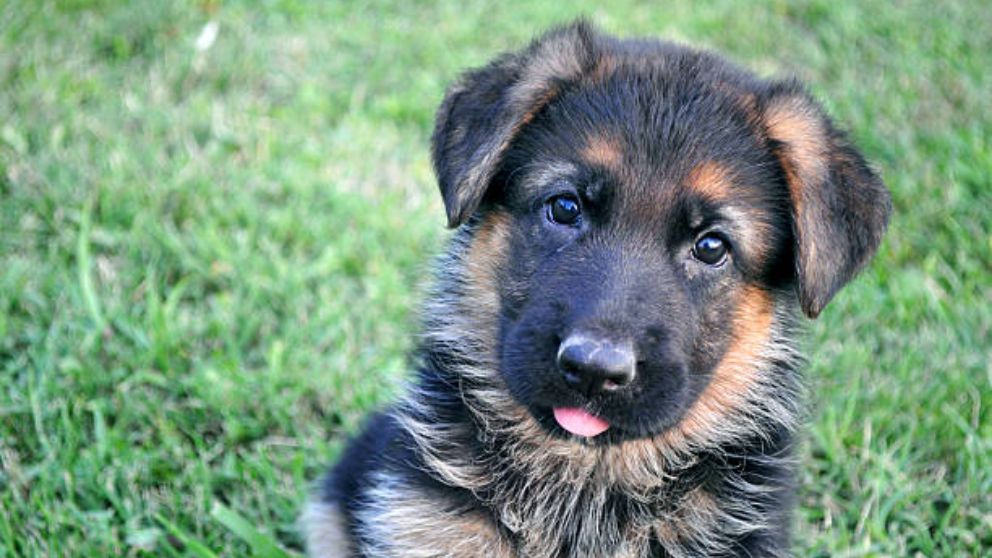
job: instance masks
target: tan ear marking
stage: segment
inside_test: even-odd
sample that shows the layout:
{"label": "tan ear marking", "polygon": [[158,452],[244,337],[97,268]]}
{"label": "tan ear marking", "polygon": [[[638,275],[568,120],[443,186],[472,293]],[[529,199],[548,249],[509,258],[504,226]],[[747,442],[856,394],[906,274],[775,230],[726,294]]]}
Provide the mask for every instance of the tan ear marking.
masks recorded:
{"label": "tan ear marking", "polygon": [[780,143],[785,155],[782,162],[792,199],[798,211],[802,202],[804,188],[819,184],[826,179],[829,143],[823,121],[806,100],[798,97],[791,97],[775,103],[767,109],[765,117],[766,126],[770,137]]}

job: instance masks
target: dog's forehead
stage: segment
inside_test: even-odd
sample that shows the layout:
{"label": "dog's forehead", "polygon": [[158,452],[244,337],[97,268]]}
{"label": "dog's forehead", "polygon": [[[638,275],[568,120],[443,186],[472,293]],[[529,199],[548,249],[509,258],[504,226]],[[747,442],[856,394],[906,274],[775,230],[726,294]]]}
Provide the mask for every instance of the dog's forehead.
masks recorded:
{"label": "dog's forehead", "polygon": [[742,182],[760,182],[768,178],[769,166],[774,166],[771,153],[764,141],[757,105],[758,85],[752,78],[722,65],[716,60],[693,58],[693,64],[673,62],[660,56],[642,60],[621,59],[610,64],[611,72],[570,84],[538,113],[525,132],[532,140],[524,143],[534,159],[567,159],[577,164],[599,168],[622,178],[631,192],[652,195],[677,193],[679,185],[695,185],[699,193],[719,198],[723,187],[741,186],[730,179],[737,177]]}
{"label": "dog's forehead", "polygon": [[737,83],[726,78],[640,68],[626,71],[619,70],[599,80],[577,84],[548,104],[524,130],[514,159],[527,190],[551,188],[558,179],[583,180],[592,175],[606,178],[607,187],[617,189],[617,200],[633,206],[661,209],[677,206],[684,199],[707,201],[712,205],[729,204],[775,193],[767,185],[775,180],[775,161],[754,114],[755,94],[748,89],[748,83]]}

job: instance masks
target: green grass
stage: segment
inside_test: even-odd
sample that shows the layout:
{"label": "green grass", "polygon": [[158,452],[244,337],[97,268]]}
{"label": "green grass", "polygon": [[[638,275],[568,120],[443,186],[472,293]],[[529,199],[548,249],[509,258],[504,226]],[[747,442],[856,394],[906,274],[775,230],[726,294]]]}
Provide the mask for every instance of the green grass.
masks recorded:
{"label": "green grass", "polygon": [[[979,556],[992,551],[992,77],[992,11],[985,3],[777,1],[743,5],[730,0],[681,4],[579,2],[569,9],[538,2],[300,2],[152,2],[7,0],[0,8],[0,556],[287,556],[301,549],[294,520],[309,484],[328,464],[365,412],[392,396],[404,371],[415,309],[430,258],[446,236],[426,151],[432,115],[446,84],[458,71],[520,44],[545,27],[584,12],[613,33],[661,35],[720,50],[763,74],[792,73],[808,80],[881,169],[894,195],[897,213],[873,268],[841,294],[809,331],[811,424],[802,456],[802,487],[797,546],[803,556]],[[208,20],[220,24],[216,43],[201,53],[194,44]]]}

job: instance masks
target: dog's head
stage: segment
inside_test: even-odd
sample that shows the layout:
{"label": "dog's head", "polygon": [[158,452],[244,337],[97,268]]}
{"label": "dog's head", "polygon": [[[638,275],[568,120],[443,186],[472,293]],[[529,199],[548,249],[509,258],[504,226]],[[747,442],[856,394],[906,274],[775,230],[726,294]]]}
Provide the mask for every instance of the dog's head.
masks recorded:
{"label": "dog's head", "polygon": [[743,403],[775,357],[784,323],[797,305],[812,319],[871,258],[886,226],[891,203],[884,185],[814,100],[796,82],[763,81],[711,55],[660,42],[614,40],[580,23],[548,33],[521,52],[506,55],[484,68],[467,73],[448,93],[438,113],[432,156],[451,227],[470,227],[474,240],[469,249],[469,274],[484,278],[496,298],[499,373],[514,399],[551,431],[614,441],[654,436],[675,427],[702,428]]}

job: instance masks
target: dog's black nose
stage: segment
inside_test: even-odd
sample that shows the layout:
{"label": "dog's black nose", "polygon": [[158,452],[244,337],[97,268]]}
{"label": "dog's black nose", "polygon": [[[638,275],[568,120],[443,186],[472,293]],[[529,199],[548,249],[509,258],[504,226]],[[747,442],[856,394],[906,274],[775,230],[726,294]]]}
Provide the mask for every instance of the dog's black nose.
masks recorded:
{"label": "dog's black nose", "polygon": [[569,336],[561,343],[557,357],[557,364],[566,382],[575,389],[588,396],[602,392],[616,390],[634,381],[636,366],[636,356],[631,342],[616,342],[577,333]]}

